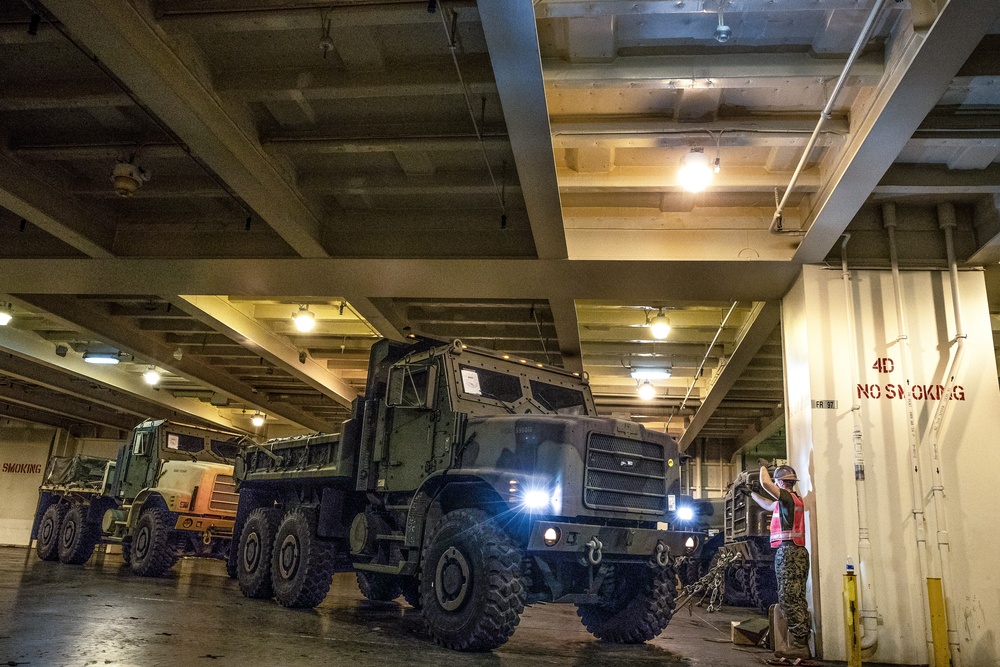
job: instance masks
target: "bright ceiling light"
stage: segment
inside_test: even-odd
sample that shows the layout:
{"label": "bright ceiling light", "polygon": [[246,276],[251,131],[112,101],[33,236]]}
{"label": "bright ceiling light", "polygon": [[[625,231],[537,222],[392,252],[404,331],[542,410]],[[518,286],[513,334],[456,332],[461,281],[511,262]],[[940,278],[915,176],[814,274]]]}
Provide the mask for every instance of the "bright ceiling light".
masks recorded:
{"label": "bright ceiling light", "polygon": [[144,372],[143,377],[144,381],[149,385],[154,386],[158,384],[161,378],[161,375],[154,366],[151,366]]}
{"label": "bright ceiling light", "polygon": [[252,416],[251,421],[254,427],[261,427],[265,422],[265,415],[261,413],[257,412]]}
{"label": "bright ceiling light", "polygon": [[638,395],[640,399],[648,401],[654,399],[657,391],[654,386],[647,380],[638,385]]}
{"label": "bright ceiling light", "polygon": [[649,326],[652,334],[655,339],[661,340],[667,338],[671,329],[668,318],[663,315],[661,310],[657,315],[650,319]]}
{"label": "bright ceiling light", "polygon": [[292,318],[297,330],[302,333],[306,333],[312,330],[315,324],[315,314],[308,310],[308,305],[302,305]]}
{"label": "bright ceiling light", "polygon": [[630,372],[631,378],[638,380],[665,380],[670,378],[672,374],[671,368],[667,367],[633,367]]}
{"label": "bright ceiling light", "polygon": [[684,155],[681,161],[681,166],[678,172],[678,182],[686,191],[694,193],[702,191],[711,183],[713,176],[713,170],[708,157],[704,153],[699,147]]}
{"label": "bright ceiling light", "polygon": [[3,305],[5,306],[0,306],[0,326],[5,326],[11,322],[13,318],[12,308],[8,305]]}
{"label": "bright ceiling light", "polygon": [[120,362],[119,353],[99,353],[85,352],[83,355],[83,360],[88,363],[102,365],[115,365]]}

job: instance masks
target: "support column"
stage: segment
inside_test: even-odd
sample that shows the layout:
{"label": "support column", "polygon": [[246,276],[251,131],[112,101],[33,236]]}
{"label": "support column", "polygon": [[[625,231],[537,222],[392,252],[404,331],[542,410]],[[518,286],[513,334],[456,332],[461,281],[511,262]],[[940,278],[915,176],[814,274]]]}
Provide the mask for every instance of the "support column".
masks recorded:
{"label": "support column", "polygon": [[[964,355],[949,393],[947,371],[955,351],[955,322],[948,272],[908,271],[901,273],[901,288],[908,338],[910,364],[903,363],[903,342],[899,340],[892,274],[888,271],[850,271],[856,336],[851,346],[848,303],[841,271],[807,265],[781,304],[789,463],[797,470],[807,511],[807,537],[812,566],[809,590],[819,656],[829,660],[845,660],[841,578],[848,555],[859,564],[859,514],[856,475],[863,475],[871,555],[859,570],[874,586],[877,607],[877,644],[865,659],[892,664],[927,664],[930,660],[926,576],[944,577],[953,653],[958,648],[962,666],[1000,664],[1000,640],[996,621],[1000,616],[1000,578],[995,555],[1000,552],[1000,501],[996,500],[1000,481],[1000,393],[984,279],[981,271],[965,271],[958,275],[966,340]],[[946,534],[938,530],[932,487],[934,420],[941,400],[948,403],[937,436]],[[856,470],[854,404],[859,408],[863,470]],[[911,452],[906,394],[911,395],[917,452]],[[918,547],[916,516],[925,522],[926,547]],[[859,594],[866,593],[866,581],[859,581]],[[862,600],[862,609],[870,608],[872,600]],[[902,373],[908,366],[911,383]]]}

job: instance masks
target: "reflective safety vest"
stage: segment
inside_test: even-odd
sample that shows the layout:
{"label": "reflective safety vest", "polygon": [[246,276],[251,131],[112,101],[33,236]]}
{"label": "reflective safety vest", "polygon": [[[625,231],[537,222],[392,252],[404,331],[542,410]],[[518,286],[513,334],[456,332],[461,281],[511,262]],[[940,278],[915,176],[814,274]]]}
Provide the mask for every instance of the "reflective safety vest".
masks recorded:
{"label": "reflective safety vest", "polygon": [[791,530],[782,530],[780,507],[776,504],[771,520],[770,529],[770,546],[776,548],[782,545],[782,541],[791,540],[796,545],[805,547],[805,529],[803,501],[797,494],[789,491],[794,503],[793,525]]}

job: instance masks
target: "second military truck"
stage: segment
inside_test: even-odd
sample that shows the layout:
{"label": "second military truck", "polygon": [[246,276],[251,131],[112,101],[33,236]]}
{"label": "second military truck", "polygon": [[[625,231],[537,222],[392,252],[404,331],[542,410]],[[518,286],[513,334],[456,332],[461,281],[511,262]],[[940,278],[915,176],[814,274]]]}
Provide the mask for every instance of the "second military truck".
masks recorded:
{"label": "second military truck", "polygon": [[240,541],[229,562],[247,598],[273,598],[287,607],[313,607],[329,592],[332,572],[355,571],[362,592],[368,599],[387,601],[402,596],[422,613],[427,630],[440,645],[462,651],[490,650],[504,643],[513,634],[525,605],[541,602],[574,603],[585,627],[596,637],[615,643],[639,643],[657,636],[670,620],[675,605],[676,583],[673,561],[697,535],[658,528],[679,488],[677,443],[670,437],[632,422],[598,417],[585,376],[462,344],[418,339],[402,343],[383,340],[372,347],[365,397],[357,399],[341,433],[274,440],[245,451],[235,463],[240,499],[235,529]]}
{"label": "second military truck", "polygon": [[32,535],[39,558],[80,565],[90,558],[97,544],[120,544],[123,558],[137,575],[160,576],[183,555],[227,558],[238,503],[231,464],[245,439],[239,436],[160,420],[146,420],[133,429],[130,439],[120,448],[116,461],[77,456],[72,459],[52,459],[43,482]]}

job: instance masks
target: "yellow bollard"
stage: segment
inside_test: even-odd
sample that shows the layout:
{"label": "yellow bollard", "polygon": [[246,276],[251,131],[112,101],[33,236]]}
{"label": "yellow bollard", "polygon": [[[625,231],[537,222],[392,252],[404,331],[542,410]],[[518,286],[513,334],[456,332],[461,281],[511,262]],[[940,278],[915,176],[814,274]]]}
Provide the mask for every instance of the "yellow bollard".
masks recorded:
{"label": "yellow bollard", "polygon": [[947,667],[951,664],[948,640],[948,626],[946,612],[946,606],[941,578],[927,578],[928,599],[935,667]]}
{"label": "yellow bollard", "polygon": [[848,562],[847,572],[843,576],[843,587],[846,657],[847,667],[862,667],[862,657],[860,627],[860,618],[857,593],[857,582],[852,563]]}

